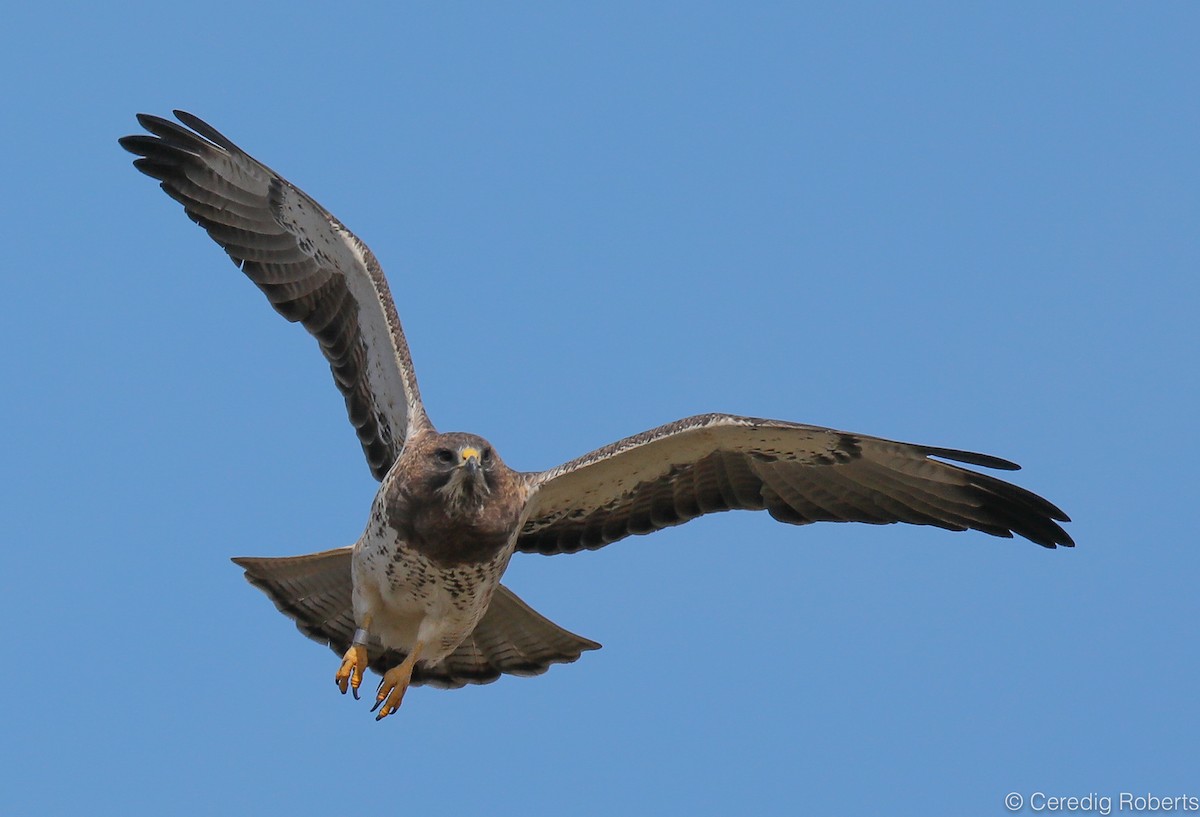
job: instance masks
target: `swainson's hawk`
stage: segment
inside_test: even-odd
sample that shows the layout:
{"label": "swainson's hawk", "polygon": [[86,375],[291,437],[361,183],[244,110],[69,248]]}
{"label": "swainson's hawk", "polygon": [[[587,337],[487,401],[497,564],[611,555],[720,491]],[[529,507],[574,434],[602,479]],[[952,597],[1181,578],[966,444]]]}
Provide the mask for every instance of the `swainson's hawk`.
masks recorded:
{"label": "swainson's hawk", "polygon": [[373,474],[381,482],[365,531],[353,546],[299,557],[234,559],[303,633],[331,647],[343,659],[334,679],[342,691],[357,691],[368,665],[383,676],[376,699],[379,719],[395,711],[409,685],[455,686],[492,681],[501,674],[534,675],[600,646],[555,626],[498,583],[514,551],[550,554],[592,549],[722,510],[765,510],[777,520],[798,525],[821,521],[921,524],[1011,538],[1014,533],[1048,548],[1074,545],[1059,523],[1069,518],[1049,501],[1012,484],[944,461],[1012,471],[1019,466],[994,457],[788,422],[718,414],[691,417],[632,436],[543,472],[515,472],[476,434],[436,432],[423,407],[405,338],[382,269],[369,249],[320,205],[197,117],[176,110],[179,123],[139,114],[145,133],[120,139],[140,171],[161,181],[161,186],[217,242],[287,320],[301,323],[319,341]]}

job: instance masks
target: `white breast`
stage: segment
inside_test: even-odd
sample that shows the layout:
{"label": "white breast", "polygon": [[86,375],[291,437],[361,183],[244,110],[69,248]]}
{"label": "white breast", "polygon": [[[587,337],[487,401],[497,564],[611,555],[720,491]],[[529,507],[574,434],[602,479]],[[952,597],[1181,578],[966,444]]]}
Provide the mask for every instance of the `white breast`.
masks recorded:
{"label": "white breast", "polygon": [[353,559],[355,618],[361,622],[366,614],[371,617],[370,633],[388,647],[409,652],[419,639],[424,645],[420,663],[432,665],[451,653],[473,630],[484,612],[512,554],[511,545],[487,563],[443,567],[396,541],[391,527],[371,524],[355,547]]}

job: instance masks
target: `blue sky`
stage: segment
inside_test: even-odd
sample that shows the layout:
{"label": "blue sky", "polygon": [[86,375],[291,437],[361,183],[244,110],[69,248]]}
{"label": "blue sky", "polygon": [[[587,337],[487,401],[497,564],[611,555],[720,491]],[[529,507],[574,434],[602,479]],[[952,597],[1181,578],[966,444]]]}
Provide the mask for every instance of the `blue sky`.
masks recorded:
{"label": "blue sky", "polygon": [[[5,379],[0,611],[8,625],[0,812],[11,813],[241,814],[374,812],[1000,814],[1005,793],[1200,795],[1196,488],[1200,185],[1200,11],[1192,4],[662,4],[214,4],[26,5],[9,11],[0,65],[9,81],[4,129]],[[514,468],[537,470],[676,417],[714,410],[781,418],[1005,456],[1026,466],[1015,478],[1071,513],[1075,551],[926,528],[776,524],[763,514],[725,514],[579,556],[515,558],[506,581],[541,613],[606,646],[546,675],[457,691],[414,690],[398,716],[379,724],[331,683],[337,657],[300,636],[227,559],[236,555],[288,555],[350,544],[360,532],[375,489],[315,343],[284,320],[115,144],[141,110],[165,115],[176,106],[200,115],[318,199],[371,245],[388,272],[434,422],[486,435]]]}

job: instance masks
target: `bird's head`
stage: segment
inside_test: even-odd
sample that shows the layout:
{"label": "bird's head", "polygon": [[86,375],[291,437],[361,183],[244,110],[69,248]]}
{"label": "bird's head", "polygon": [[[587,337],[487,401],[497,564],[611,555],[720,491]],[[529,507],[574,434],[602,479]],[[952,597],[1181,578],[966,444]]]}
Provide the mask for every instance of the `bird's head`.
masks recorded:
{"label": "bird's head", "polygon": [[427,468],[432,477],[437,494],[442,497],[448,508],[463,510],[480,507],[496,485],[497,471],[505,467],[496,455],[488,442],[477,435],[455,432],[437,435],[427,447]]}

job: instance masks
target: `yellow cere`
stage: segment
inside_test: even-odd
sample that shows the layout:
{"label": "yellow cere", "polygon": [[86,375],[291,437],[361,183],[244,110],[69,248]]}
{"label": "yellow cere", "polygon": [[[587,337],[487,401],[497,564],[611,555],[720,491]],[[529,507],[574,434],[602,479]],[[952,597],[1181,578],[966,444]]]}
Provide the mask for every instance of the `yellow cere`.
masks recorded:
{"label": "yellow cere", "polygon": [[475,448],[469,447],[463,449],[460,453],[461,457],[464,461],[471,458],[480,459],[480,452]]}

